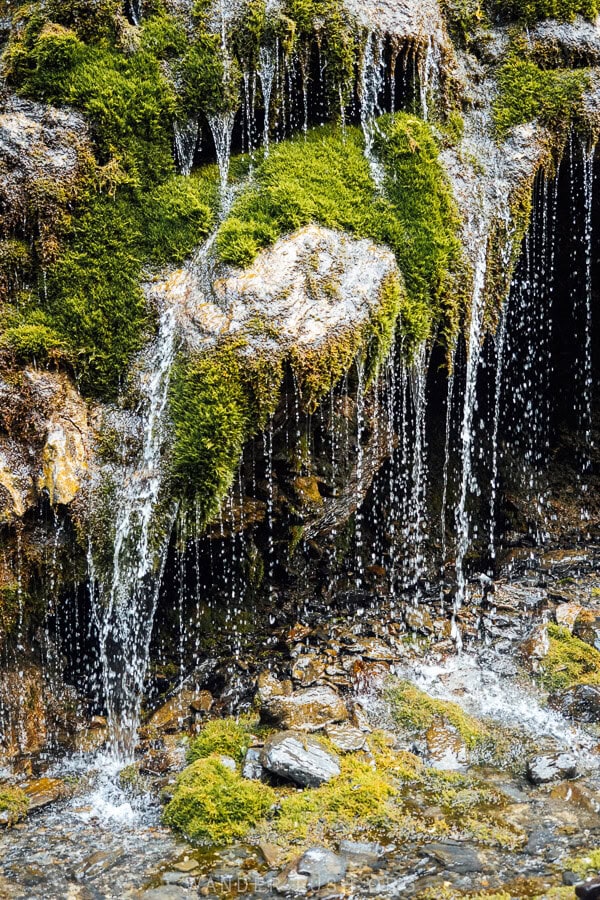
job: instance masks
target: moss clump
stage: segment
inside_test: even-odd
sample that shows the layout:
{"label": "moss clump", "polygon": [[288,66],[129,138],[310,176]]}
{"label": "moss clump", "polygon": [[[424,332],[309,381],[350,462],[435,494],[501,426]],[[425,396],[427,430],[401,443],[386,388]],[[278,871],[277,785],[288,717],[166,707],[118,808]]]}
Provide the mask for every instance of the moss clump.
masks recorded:
{"label": "moss clump", "polygon": [[[427,833],[428,837],[450,833],[486,844],[513,848],[523,843],[526,836],[501,820],[502,797],[464,776],[427,769],[411,752],[392,750],[387,733],[376,732],[369,737],[369,754],[350,754],[341,759],[341,776],[317,788],[297,792],[281,798],[279,815],[261,829],[291,856],[310,841],[335,846],[341,837],[358,840],[406,841]],[[423,817],[422,810],[430,805],[442,810],[443,816],[432,820]]]}
{"label": "moss clump", "polygon": [[492,14],[505,21],[516,21],[530,26],[543,19],[557,19],[561,21],[572,21],[578,14],[593,21],[600,9],[597,0],[491,0],[489,6]]}
{"label": "moss clump", "polygon": [[218,754],[223,754],[231,757],[238,763],[242,762],[250,745],[251,737],[248,728],[243,724],[233,718],[217,719],[207,722],[198,736],[191,741],[187,756],[189,763]]}
{"label": "moss clump", "polygon": [[280,236],[313,222],[387,245],[395,252],[407,288],[407,300],[403,312],[403,326],[408,337],[418,341],[428,336],[436,322],[447,334],[456,332],[465,286],[459,287],[458,275],[465,275],[459,238],[460,222],[451,189],[438,158],[438,147],[429,126],[414,116],[400,113],[379,119],[376,148],[384,167],[387,199],[378,192],[364,153],[362,133],[355,129],[338,130],[331,128],[311,131],[306,137],[278,144],[257,168],[254,184],[239,197],[217,235],[217,249],[223,262],[246,267],[262,247],[270,245]]}
{"label": "moss clump", "polygon": [[491,725],[466,713],[458,704],[433,698],[409,682],[400,680],[389,685],[387,694],[395,721],[410,732],[425,734],[433,726],[441,723],[451,726],[458,734],[470,752],[472,760],[483,764],[508,765],[516,765],[521,761],[526,748],[526,742],[523,736]]}
{"label": "moss clump", "polygon": [[575,873],[582,880],[591,875],[596,875],[600,869],[600,849],[593,849],[583,854],[564,860],[562,864],[564,869]]}
{"label": "moss clump", "polygon": [[29,808],[29,799],[26,794],[21,788],[4,786],[0,788],[0,812],[8,825],[13,825],[26,815]]}
{"label": "moss clump", "polygon": [[540,662],[541,676],[541,682],[548,690],[555,691],[565,690],[579,684],[600,684],[600,652],[593,647],[573,636],[567,628],[553,624],[548,625],[549,649],[547,656]]}
{"label": "moss clump", "polygon": [[470,749],[475,749],[489,741],[491,735],[488,728],[481,722],[463,711],[457,704],[433,698],[409,682],[401,680],[388,688],[388,695],[392,708],[392,713],[396,722],[406,728],[416,732],[425,732],[440,719],[453,726]]}
{"label": "moss clump", "polygon": [[201,354],[186,362],[181,361],[174,374],[171,389],[171,408],[175,432],[173,463],[176,477],[191,488],[196,501],[200,519],[206,520],[216,512],[219,502],[229,488],[246,440],[265,423],[269,413],[274,411],[282,378],[281,359],[275,356],[271,359],[264,357],[244,358],[245,340],[225,340],[213,350]]}
{"label": "moss clump", "polygon": [[179,111],[178,102],[163,63],[186,48],[185,34],[178,23],[159,11],[148,16],[138,34],[140,39],[123,52],[120,4],[101,0],[92,5],[74,2],[28,4],[16,13],[18,21],[3,59],[4,74],[21,95],[59,105],[70,104],[88,115],[95,158],[87,159],[75,191],[64,185],[38,185],[30,219],[47,223],[46,207],[53,204],[61,213],[59,222],[52,221],[52,234],[36,241],[36,234],[26,235],[35,250],[31,258],[6,263],[12,287],[16,263],[28,279],[28,293],[6,311],[4,343],[19,360],[56,361],[73,368],[84,391],[105,396],[114,393],[131,358],[145,340],[152,324],[140,286],[143,266],[180,262],[202,241],[212,226],[216,204],[216,168],[188,179],[175,175],[172,154],[172,121]]}
{"label": "moss clump", "polygon": [[583,114],[583,96],[590,83],[589,73],[584,70],[557,69],[549,70],[541,68],[526,56],[526,49],[517,42],[507,55],[498,73],[498,95],[494,107],[495,124],[499,135],[504,136],[514,126],[536,120],[550,126],[561,133],[566,133],[571,126],[579,121]]}
{"label": "moss clump", "polygon": [[275,792],[269,787],[259,782],[247,780],[232,772],[215,758],[197,760],[184,770],[177,779],[172,798],[164,810],[164,822],[183,833],[187,839],[197,843],[225,844],[242,839],[267,813],[275,801]]}

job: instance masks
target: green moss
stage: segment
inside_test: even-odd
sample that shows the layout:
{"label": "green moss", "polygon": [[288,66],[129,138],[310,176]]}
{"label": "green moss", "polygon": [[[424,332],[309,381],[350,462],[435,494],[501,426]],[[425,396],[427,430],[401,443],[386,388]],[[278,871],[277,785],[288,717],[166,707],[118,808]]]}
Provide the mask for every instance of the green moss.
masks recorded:
{"label": "green moss", "polygon": [[548,625],[549,651],[546,657],[540,663],[541,681],[546,688],[553,691],[565,690],[578,684],[600,684],[600,652],[572,635],[567,628],[553,624]]}
{"label": "green moss", "polygon": [[14,787],[0,786],[0,812],[6,816],[7,824],[11,825],[16,823],[26,815],[29,807],[29,799],[22,789]]}
{"label": "green moss", "polygon": [[217,719],[207,722],[198,736],[191,741],[187,757],[189,762],[193,762],[198,759],[203,759],[215,754],[221,754],[229,756],[241,764],[251,741],[250,733],[247,727],[242,723],[233,718]]}
{"label": "green moss", "polygon": [[498,95],[494,107],[495,123],[499,135],[503,136],[514,126],[537,119],[560,133],[566,133],[573,124],[577,124],[583,113],[583,96],[590,83],[590,75],[586,70],[556,69],[548,70],[540,68],[536,63],[526,57],[526,50],[517,41],[507,55],[498,73]]}
{"label": "green moss", "polygon": [[578,14],[593,21],[600,9],[597,0],[489,0],[490,11],[497,17],[506,21],[516,21],[524,24],[531,25],[543,19],[557,19],[561,21],[572,21]]}
{"label": "green moss", "polygon": [[244,357],[245,340],[226,340],[213,350],[205,352],[187,361],[181,361],[175,370],[170,393],[175,439],[173,454],[173,463],[175,476],[192,489],[201,521],[210,518],[218,508],[218,503],[230,487],[245,442],[254,432],[265,425],[268,414],[274,411],[282,378],[281,360],[276,357]]}
{"label": "green moss", "polygon": [[474,749],[490,737],[488,728],[481,722],[463,711],[457,704],[433,698],[409,682],[404,681],[391,684],[388,690],[388,696],[392,706],[392,711],[395,721],[406,728],[419,732],[424,732],[441,719],[454,727],[469,748]]}
{"label": "green moss", "polygon": [[436,724],[447,724],[455,730],[471,753],[472,760],[480,763],[507,766],[513,766],[521,763],[528,744],[523,736],[487,723],[466,713],[458,704],[433,698],[408,681],[390,682],[387,693],[395,721],[410,732],[424,734]]}
{"label": "green moss", "polygon": [[223,262],[246,267],[260,249],[270,245],[280,236],[313,222],[388,245],[395,253],[406,284],[407,298],[403,311],[404,331],[413,343],[430,335],[435,321],[447,335],[456,331],[466,284],[459,234],[460,221],[448,182],[438,158],[438,148],[429,126],[412,115],[400,114],[378,120],[377,151],[384,165],[387,199],[379,194],[363,151],[363,138],[359,130],[316,129],[305,137],[278,144],[257,168],[254,184],[237,200],[217,236],[217,249]]}
{"label": "green moss", "polygon": [[583,854],[564,860],[562,864],[564,869],[575,873],[582,880],[591,875],[597,875],[600,870],[600,849],[593,849]]}
{"label": "green moss", "polygon": [[164,809],[164,822],[184,834],[188,840],[198,843],[226,844],[243,838],[267,813],[275,801],[275,792],[269,787],[259,782],[247,780],[232,772],[215,758],[197,760],[184,770],[177,779],[172,798]]}

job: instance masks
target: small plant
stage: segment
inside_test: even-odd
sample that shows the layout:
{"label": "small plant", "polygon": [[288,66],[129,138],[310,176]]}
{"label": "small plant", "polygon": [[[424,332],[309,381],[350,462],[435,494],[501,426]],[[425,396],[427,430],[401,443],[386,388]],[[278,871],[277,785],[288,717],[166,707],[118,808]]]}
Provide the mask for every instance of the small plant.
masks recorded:
{"label": "small plant", "polygon": [[0,789],[0,811],[6,819],[6,823],[10,825],[14,824],[26,816],[29,806],[29,799],[24,791],[17,787],[2,786]]}

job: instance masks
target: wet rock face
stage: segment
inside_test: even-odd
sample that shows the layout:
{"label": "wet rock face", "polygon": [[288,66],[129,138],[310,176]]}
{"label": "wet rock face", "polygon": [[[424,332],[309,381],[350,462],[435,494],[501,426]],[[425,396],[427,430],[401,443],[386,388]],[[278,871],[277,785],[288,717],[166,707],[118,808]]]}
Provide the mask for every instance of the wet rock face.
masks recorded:
{"label": "wet rock face", "polygon": [[0,377],[0,482],[0,523],[13,524],[38,503],[42,494],[46,495],[53,506],[71,504],[82,488],[86,478],[93,437],[87,406],[68,377],[63,374],[37,371],[27,368],[10,380]]}
{"label": "wet rock face", "polygon": [[266,741],[261,756],[261,762],[265,769],[278,776],[294,782],[303,787],[315,787],[336,777],[340,774],[339,762],[336,756],[326,750],[320,742],[313,738],[294,731],[287,731],[273,736]]}
{"label": "wet rock face", "polygon": [[261,719],[266,723],[277,727],[289,729],[295,728],[305,731],[316,731],[330,724],[342,722],[349,718],[348,710],[342,698],[331,688],[327,686],[317,686],[295,692],[288,696],[273,697],[264,704],[261,709]]}
{"label": "wet rock face", "polygon": [[600,722],[600,688],[593,685],[578,685],[557,696],[554,700],[554,704],[562,715],[581,723],[595,723]]}
{"label": "wet rock face", "polygon": [[[276,353],[292,348],[302,352],[316,349],[341,330],[359,329],[379,307],[379,292],[386,277],[397,273],[396,259],[389,250],[316,225],[310,225],[280,240],[271,248],[262,252],[250,267],[215,281],[213,297],[191,268],[173,273],[166,281],[147,286],[150,297],[176,303],[181,328],[191,348],[205,348],[218,339],[243,335],[247,341],[249,354],[269,350]],[[262,321],[269,327],[260,330],[255,324]]]}
{"label": "wet rock face", "polygon": [[87,125],[83,116],[72,110],[56,108],[9,95],[6,99],[0,114],[0,220],[0,238],[7,237],[14,228],[20,235],[24,225],[34,229],[37,250],[46,261],[50,261],[56,253],[56,233],[60,230],[62,217],[75,193],[78,178],[88,157]]}
{"label": "wet rock face", "polygon": [[566,779],[575,778],[578,773],[578,764],[576,759],[572,754],[565,752],[556,754],[542,755],[531,758],[527,763],[527,777],[533,784],[538,785]]}

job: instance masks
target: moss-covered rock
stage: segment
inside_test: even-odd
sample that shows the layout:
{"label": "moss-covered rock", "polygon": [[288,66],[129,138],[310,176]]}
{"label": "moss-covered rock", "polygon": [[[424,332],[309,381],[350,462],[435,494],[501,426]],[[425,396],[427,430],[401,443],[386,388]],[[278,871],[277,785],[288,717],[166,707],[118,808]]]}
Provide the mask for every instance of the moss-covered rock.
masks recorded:
{"label": "moss-covered rock", "polygon": [[539,664],[540,680],[547,689],[553,691],[561,691],[580,684],[600,685],[600,652],[594,648],[571,634],[568,628],[550,623],[547,630],[548,636],[548,652]]}
{"label": "moss-covered rock", "polygon": [[231,718],[211,720],[204,725],[201,732],[190,743],[187,758],[190,763],[197,760],[220,754],[228,756],[241,763],[251,742],[251,734],[247,723]]}
{"label": "moss-covered rock", "polygon": [[26,793],[18,787],[0,786],[0,824],[9,825],[15,824],[26,815],[28,810],[30,801]]}
{"label": "moss-covered rock", "polygon": [[244,779],[229,769],[216,758],[198,759],[183,771],[176,781],[172,797],[164,811],[164,822],[182,833],[191,841],[198,843],[226,844],[243,838],[267,813],[275,801],[274,791],[265,784]]}

